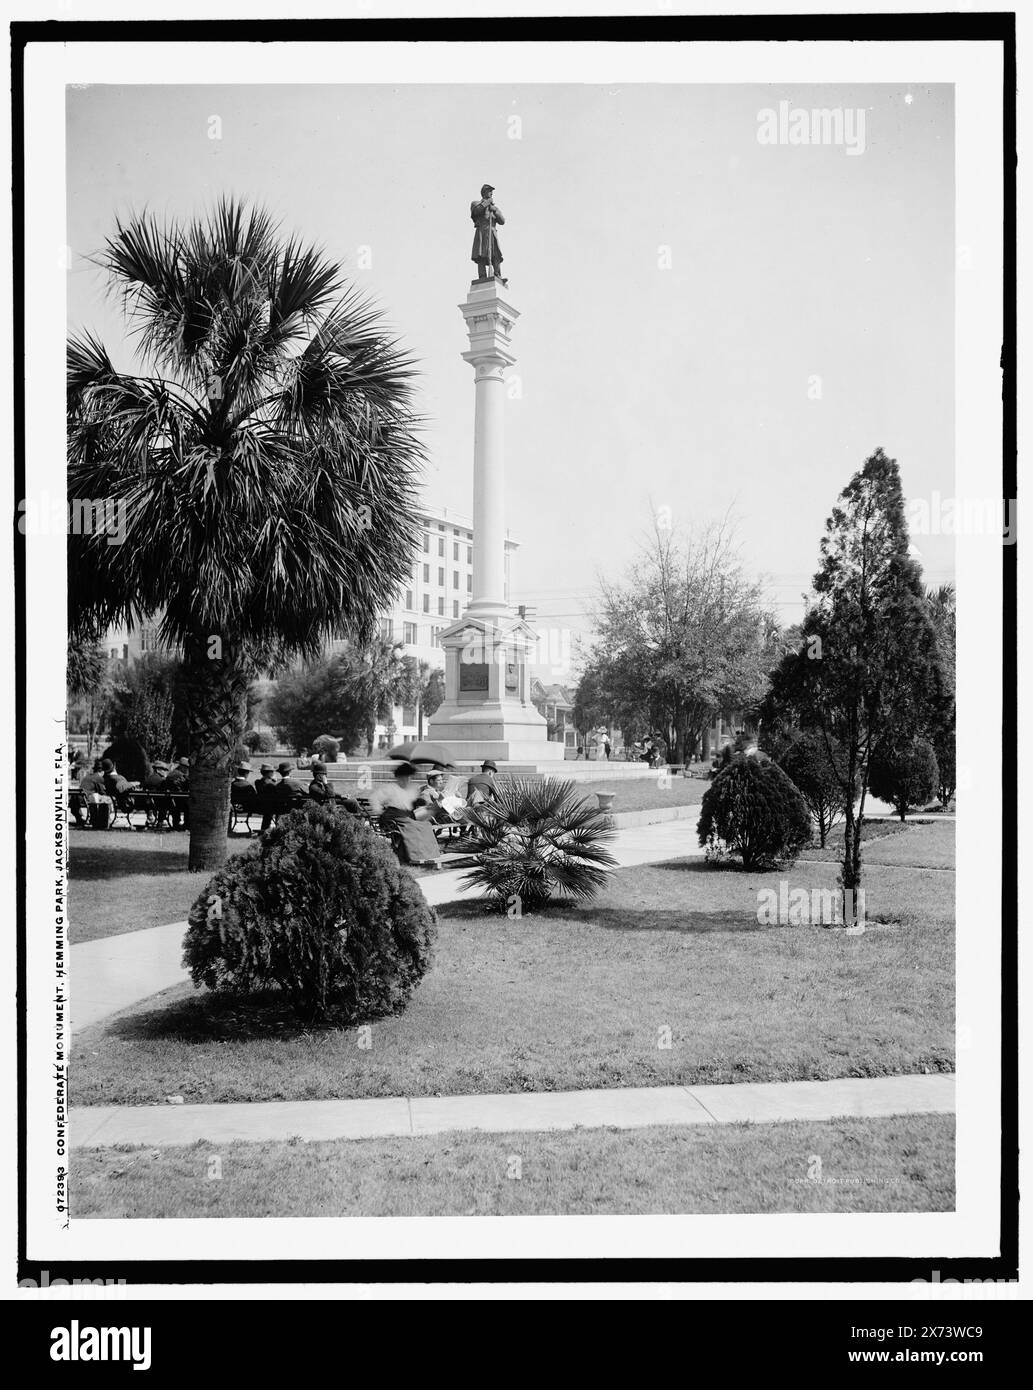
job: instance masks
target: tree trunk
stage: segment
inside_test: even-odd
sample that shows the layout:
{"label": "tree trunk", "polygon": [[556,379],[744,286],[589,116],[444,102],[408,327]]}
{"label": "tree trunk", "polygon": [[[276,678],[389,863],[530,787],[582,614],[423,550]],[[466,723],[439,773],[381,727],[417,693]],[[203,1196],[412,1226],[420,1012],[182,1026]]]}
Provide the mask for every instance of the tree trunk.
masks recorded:
{"label": "tree trunk", "polygon": [[194,872],[211,872],[222,866],[228,854],[229,791],[234,751],[242,740],[245,726],[246,698],[251,672],[229,640],[206,636],[184,643],[184,669],[190,724],[191,754],[189,817],[189,869]]}

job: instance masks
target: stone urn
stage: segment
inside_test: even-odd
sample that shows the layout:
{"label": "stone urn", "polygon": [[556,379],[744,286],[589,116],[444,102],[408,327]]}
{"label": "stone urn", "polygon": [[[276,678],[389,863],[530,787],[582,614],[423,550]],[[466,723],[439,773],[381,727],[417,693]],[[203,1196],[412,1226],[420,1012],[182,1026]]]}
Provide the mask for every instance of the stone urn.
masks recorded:
{"label": "stone urn", "polygon": [[615,793],[596,793],[600,811],[607,812],[611,811],[614,799]]}

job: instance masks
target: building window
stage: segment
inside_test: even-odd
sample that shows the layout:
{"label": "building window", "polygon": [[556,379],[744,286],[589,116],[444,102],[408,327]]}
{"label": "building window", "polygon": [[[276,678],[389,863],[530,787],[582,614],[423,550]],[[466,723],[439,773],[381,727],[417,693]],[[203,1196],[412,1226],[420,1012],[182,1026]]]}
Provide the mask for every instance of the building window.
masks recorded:
{"label": "building window", "polygon": [[472,592],[472,574],[467,574],[466,579],[466,586],[468,592]]}
{"label": "building window", "polygon": [[430,549],[430,535],[424,532],[423,539],[423,549],[425,553],[429,553]]}
{"label": "building window", "polygon": [[438,578],[437,580],[438,586],[443,588],[445,585],[445,572],[444,567],[438,567]]}
{"label": "building window", "polygon": [[402,723],[406,726],[415,726],[417,723],[417,713],[416,706],[403,706],[403,714]]}
{"label": "building window", "polygon": [[141,652],[149,652],[157,650],[158,646],[157,635],[157,630],[153,627],[143,627],[141,630]]}
{"label": "building window", "polygon": [[455,590],[459,588],[459,571],[453,571],[453,577],[452,586]]}
{"label": "building window", "polygon": [[459,546],[458,542],[453,542],[453,561],[459,561]]}
{"label": "building window", "polygon": [[393,620],[389,618],[381,618],[379,622],[379,630],[381,639],[388,641],[393,637]]}
{"label": "building window", "polygon": [[429,595],[425,594],[423,596],[423,613],[429,613],[430,609],[430,602]]}
{"label": "building window", "polygon": [[435,625],[431,630],[431,635],[432,645],[439,648],[441,644],[441,633],[442,629]]}
{"label": "building window", "polygon": [[443,597],[438,597],[438,613],[440,616],[444,616],[445,610],[445,601]]}
{"label": "building window", "polygon": [[430,568],[429,564],[423,564],[423,579],[424,583],[430,583]]}
{"label": "building window", "polygon": [[467,563],[472,565],[473,556],[472,555],[472,546],[467,546]]}
{"label": "building window", "polygon": [[454,600],[452,606],[452,615],[456,620],[459,616],[459,604],[458,600]]}
{"label": "building window", "polygon": [[412,622],[406,622],[403,626],[403,639],[405,644],[410,645],[417,645],[417,625]]}
{"label": "building window", "polygon": [[110,648],[109,651],[109,656],[111,660],[118,660],[118,648]]}
{"label": "building window", "polygon": [[414,608],[414,597],[413,590],[407,589],[405,593],[405,605],[406,609],[412,611]]}
{"label": "building window", "polygon": [[438,523],[438,530],[443,533],[446,529],[444,523]]}

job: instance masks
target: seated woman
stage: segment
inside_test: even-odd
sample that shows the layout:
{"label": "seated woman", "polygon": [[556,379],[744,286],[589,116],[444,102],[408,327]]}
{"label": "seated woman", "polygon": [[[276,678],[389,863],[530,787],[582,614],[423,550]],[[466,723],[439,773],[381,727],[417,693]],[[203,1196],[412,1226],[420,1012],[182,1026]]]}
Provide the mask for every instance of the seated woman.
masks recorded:
{"label": "seated woman", "polygon": [[423,863],[439,860],[441,851],[430,825],[425,822],[429,814],[426,801],[414,784],[416,769],[412,764],[401,761],[395,769],[393,783],[376,788],[370,798],[370,811],[391,834],[392,844],[398,857],[405,863]]}

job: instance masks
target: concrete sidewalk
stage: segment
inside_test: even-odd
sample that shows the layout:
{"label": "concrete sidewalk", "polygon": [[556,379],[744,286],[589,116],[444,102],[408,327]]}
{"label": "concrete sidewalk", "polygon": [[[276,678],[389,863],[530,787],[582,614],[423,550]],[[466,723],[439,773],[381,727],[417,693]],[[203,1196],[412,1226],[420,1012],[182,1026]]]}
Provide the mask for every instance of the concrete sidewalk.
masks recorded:
{"label": "concrete sidewalk", "polygon": [[818,1082],[767,1083],[437,1097],[126,1107],[72,1107],[68,1118],[73,1149],[117,1145],[175,1146],[204,1141],[218,1144],[285,1140],[296,1137],[305,1141],[418,1136],[454,1132],[506,1133],[560,1131],[582,1127],[630,1129],[661,1125],[708,1125],[750,1122],[820,1121],[846,1117],[872,1118],[908,1114],[953,1114],[955,1081],[952,1073]]}
{"label": "concrete sidewalk", "polygon": [[[186,922],[178,922],[71,946],[70,986],[72,1025],[81,1029],[134,1003],[190,979],[181,962]],[[702,854],[692,826],[679,822],[620,830],[611,850],[622,867]],[[461,886],[462,869],[446,869],[419,877],[418,881],[429,904],[434,905],[480,897],[481,889]]]}

